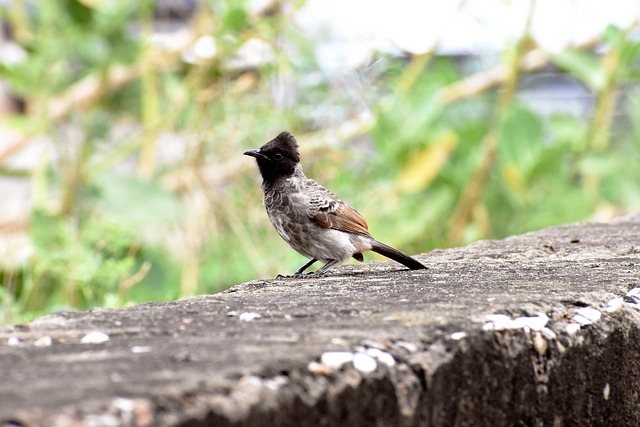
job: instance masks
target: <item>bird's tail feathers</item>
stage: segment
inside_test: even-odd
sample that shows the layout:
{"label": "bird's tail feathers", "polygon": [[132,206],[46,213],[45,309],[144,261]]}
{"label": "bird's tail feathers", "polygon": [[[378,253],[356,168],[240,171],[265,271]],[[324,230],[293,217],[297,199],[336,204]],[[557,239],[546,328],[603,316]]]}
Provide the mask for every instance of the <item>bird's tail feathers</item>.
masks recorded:
{"label": "bird's tail feathers", "polygon": [[427,267],[413,258],[394,248],[381,242],[373,240],[371,250],[375,252],[391,259],[404,265],[412,270],[427,269]]}

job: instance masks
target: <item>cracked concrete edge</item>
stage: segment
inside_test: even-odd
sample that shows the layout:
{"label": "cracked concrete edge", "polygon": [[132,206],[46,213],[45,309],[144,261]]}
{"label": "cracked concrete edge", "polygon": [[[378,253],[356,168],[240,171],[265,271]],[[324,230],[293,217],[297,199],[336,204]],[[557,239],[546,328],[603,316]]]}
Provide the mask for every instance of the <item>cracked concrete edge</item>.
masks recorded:
{"label": "cracked concrete edge", "polygon": [[[554,308],[554,318],[542,327],[518,319],[539,317],[541,313],[533,313],[529,316],[508,316],[474,323],[473,330],[447,332],[428,344],[393,340],[382,342],[364,341],[352,349],[352,355],[358,354],[375,361],[375,368],[349,360],[340,366],[323,363],[323,355],[319,354],[305,365],[291,366],[280,372],[265,371],[210,385],[205,381],[186,391],[182,389],[149,398],[115,398],[107,405],[102,402],[86,402],[83,408],[71,407],[60,410],[55,416],[42,418],[33,413],[3,421],[7,425],[35,425],[28,421],[38,419],[46,426],[103,426],[107,425],[238,426],[271,425],[293,426],[318,425],[392,425],[403,426],[426,425],[510,425],[524,419],[532,425],[595,425],[619,421],[618,425],[640,425],[640,409],[633,396],[637,397],[640,347],[640,307],[635,300],[606,292],[591,296],[593,303],[590,307],[568,306],[563,309]],[[617,372],[623,377],[635,378],[635,384],[624,390],[625,382],[606,381]],[[601,315],[588,321],[575,319],[584,308],[595,310]],[[592,402],[576,407],[575,394],[585,392],[592,394]],[[619,352],[621,347],[637,357],[621,358],[609,352]],[[582,359],[583,371],[574,373],[576,363],[567,360]],[[504,393],[505,379],[511,380],[510,397]],[[597,359],[585,348],[601,348]],[[618,345],[611,345],[611,339],[619,340]],[[477,381],[487,381],[480,388]],[[608,408],[619,408],[615,414]],[[497,325],[495,320],[508,321]],[[534,396],[537,402],[527,402]]]}
{"label": "cracked concrete edge", "polygon": [[[527,418],[540,425],[593,425],[618,419],[620,425],[636,425],[640,420],[631,390],[624,390],[624,384],[606,380],[608,370],[632,377],[639,367],[635,358],[616,359],[609,351],[615,353],[626,347],[630,354],[640,354],[640,312],[633,302],[609,310],[603,318],[576,328],[573,320],[555,322],[549,330],[556,331],[553,337],[528,328],[460,331],[440,338],[429,344],[401,342],[369,343],[353,348],[355,354],[366,354],[371,348],[393,356],[393,365],[377,362],[376,369],[370,372],[359,370],[355,363],[348,362],[338,369],[328,368],[320,362],[322,355],[305,366],[275,375],[254,375],[241,378],[226,396],[204,392],[194,395],[193,403],[183,415],[167,422],[182,426],[219,425],[250,426],[262,423],[266,425],[333,425],[338,422],[348,425],[476,425],[480,424],[511,425]],[[581,389],[588,389],[594,400],[583,408],[573,396]],[[565,366],[564,360],[585,358],[582,379],[573,375],[574,362]],[[615,414],[600,405],[607,402],[611,408],[617,400],[627,400],[624,411]],[[505,395],[503,374],[513,375],[511,396]],[[483,381],[492,378],[497,380],[482,387],[461,386],[466,382]],[[536,395],[543,405],[533,412],[527,400]],[[617,334],[622,336],[622,346],[607,345]],[[572,320],[579,308],[568,308],[564,316]],[[592,346],[602,349],[600,356],[593,359]],[[611,299],[606,293],[600,302],[603,309]],[[513,404],[520,406],[517,418],[513,418]],[[530,371],[508,370],[519,367],[531,367]],[[468,390],[480,389],[472,396],[465,396]],[[457,421],[446,418],[455,413],[459,414]],[[535,390],[525,390],[533,384]],[[479,376],[467,375],[475,371]],[[548,416],[539,418],[541,412]],[[511,398],[520,395],[520,400]]]}

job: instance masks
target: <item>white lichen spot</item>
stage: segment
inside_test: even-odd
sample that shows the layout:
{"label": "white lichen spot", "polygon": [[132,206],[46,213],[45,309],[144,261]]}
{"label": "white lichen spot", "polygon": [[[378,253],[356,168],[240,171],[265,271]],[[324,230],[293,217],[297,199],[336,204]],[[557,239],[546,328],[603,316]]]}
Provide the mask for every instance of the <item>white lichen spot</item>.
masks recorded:
{"label": "white lichen spot", "polygon": [[617,297],[608,301],[607,306],[605,309],[606,312],[611,313],[618,311],[623,305],[625,300],[621,297]]}
{"label": "white lichen spot", "polygon": [[543,327],[541,331],[542,335],[548,340],[555,340],[557,337],[556,333],[554,331],[547,327]]}
{"label": "white lichen spot", "polygon": [[608,400],[610,395],[610,387],[609,383],[606,383],[603,389],[603,396],[605,400]]}
{"label": "white lichen spot", "polygon": [[279,375],[274,377],[265,379],[263,382],[264,386],[268,389],[273,391],[277,391],[288,382],[288,378],[282,375]]}
{"label": "white lichen spot", "polygon": [[356,353],[353,357],[353,365],[355,369],[363,373],[370,373],[374,371],[377,367],[377,363],[375,359],[368,355],[364,353]]}
{"label": "white lichen spot", "polygon": [[571,323],[566,325],[566,332],[570,335],[572,335],[579,331],[581,327],[580,324],[575,323]]}
{"label": "white lichen spot", "polygon": [[138,354],[144,353],[148,353],[152,350],[150,346],[132,346],[131,349],[131,353]]}
{"label": "white lichen spot", "polygon": [[135,409],[135,401],[131,399],[127,398],[118,397],[113,399],[111,403],[113,407],[123,412],[133,412]]}
{"label": "white lichen spot", "polygon": [[583,307],[576,310],[576,314],[572,318],[573,321],[583,326],[590,325],[596,322],[601,318],[602,314],[599,310],[589,307]]}
{"label": "white lichen spot", "polygon": [[547,325],[549,318],[543,313],[538,313],[538,316],[522,316],[514,318],[513,319],[506,315],[500,314],[492,314],[486,316],[487,322],[483,326],[483,330],[494,331],[499,331],[509,329],[522,329],[527,332],[532,331],[539,331]]}
{"label": "white lichen spot", "polygon": [[499,331],[503,330],[508,329],[512,319],[508,316],[501,314],[491,314],[486,316],[486,322],[483,326],[483,330],[490,331]]}
{"label": "white lichen spot", "polygon": [[406,350],[411,353],[412,353],[416,352],[418,348],[415,344],[408,342],[403,341],[399,341],[395,343],[397,346]]}
{"label": "white lichen spot", "polygon": [[343,352],[333,351],[331,352],[326,352],[322,354],[320,359],[320,363],[332,369],[339,369],[345,364],[354,361],[354,354],[350,352]]}
{"label": "white lichen spot", "polygon": [[640,310],[640,288],[636,288],[632,289],[627,293],[625,297],[627,305],[630,307]]}
{"label": "white lichen spot", "polygon": [[450,339],[458,341],[456,340],[459,340],[464,339],[467,335],[467,333],[463,331],[457,331],[459,332],[455,332],[450,335]]}
{"label": "white lichen spot", "polygon": [[545,340],[540,332],[536,332],[533,337],[533,346],[536,352],[541,356],[542,356],[547,352],[548,346],[547,341]]}
{"label": "white lichen spot", "polygon": [[81,343],[86,344],[98,344],[103,343],[107,341],[109,341],[110,338],[108,334],[98,331],[92,331],[84,336],[80,341]]}
{"label": "white lichen spot", "polygon": [[244,390],[260,390],[263,386],[263,378],[253,375],[242,376],[238,382],[238,386]]}
{"label": "white lichen spot", "polygon": [[242,312],[239,317],[240,321],[248,322],[252,321],[261,317],[262,316],[258,313],[254,312]]}
{"label": "white lichen spot", "polygon": [[640,298],[640,287],[636,288],[633,288],[625,295],[631,297],[636,297]]}
{"label": "white lichen spot", "polygon": [[52,345],[52,340],[50,336],[43,336],[35,341],[34,344],[35,346],[40,347],[47,347]]}
{"label": "white lichen spot", "polygon": [[538,316],[528,316],[518,317],[513,320],[514,325],[517,326],[513,329],[518,328],[529,329],[535,331],[539,331],[546,326],[549,320],[548,316],[543,313],[538,313]]}
{"label": "white lichen spot", "polygon": [[384,364],[389,367],[395,366],[396,362],[394,357],[389,353],[385,351],[381,350],[377,348],[368,348],[365,352],[367,355],[373,358],[379,362]]}

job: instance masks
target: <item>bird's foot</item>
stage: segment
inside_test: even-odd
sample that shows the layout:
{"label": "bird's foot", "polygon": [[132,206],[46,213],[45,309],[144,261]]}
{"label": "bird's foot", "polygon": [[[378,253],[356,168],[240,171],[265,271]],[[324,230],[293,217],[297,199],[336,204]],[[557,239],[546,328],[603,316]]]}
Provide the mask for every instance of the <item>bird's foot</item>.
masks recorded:
{"label": "bird's foot", "polygon": [[276,280],[283,279],[289,279],[294,278],[298,279],[302,278],[306,278],[311,273],[295,273],[290,275],[286,275],[278,274],[275,278]]}
{"label": "bird's foot", "polygon": [[278,274],[275,278],[276,280],[283,279],[299,279],[316,278],[323,277],[327,275],[327,271],[315,271],[317,272],[301,273],[297,273],[297,272],[291,275],[286,275]]}
{"label": "bird's foot", "polygon": [[305,278],[316,278],[323,277],[327,275],[328,271],[325,270],[323,271],[318,270],[318,271],[308,273],[299,275],[300,278],[304,277]]}

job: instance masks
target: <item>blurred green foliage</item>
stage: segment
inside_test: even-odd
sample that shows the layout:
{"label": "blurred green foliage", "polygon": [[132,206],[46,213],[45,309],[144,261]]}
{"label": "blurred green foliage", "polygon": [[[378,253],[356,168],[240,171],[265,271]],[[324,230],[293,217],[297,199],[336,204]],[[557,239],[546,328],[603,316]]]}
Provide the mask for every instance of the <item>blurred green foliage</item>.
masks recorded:
{"label": "blurred green foliage", "polygon": [[[466,91],[459,61],[435,56],[395,57],[379,54],[374,62],[344,77],[322,73],[313,54],[314,43],[291,23],[291,12],[273,11],[256,16],[243,1],[203,1],[186,29],[190,41],[168,49],[152,43],[153,1],[37,2],[37,8],[18,1],[1,9],[2,17],[12,25],[15,39],[29,53],[25,62],[0,66],[0,78],[28,103],[27,115],[3,119],[3,125],[22,131],[26,142],[45,139],[45,155],[24,178],[31,182],[33,208],[24,230],[34,250],[22,264],[0,267],[0,321],[15,322],[58,309],[83,309],[220,291],[238,282],[293,271],[303,260],[278,239],[263,211],[257,169],[251,160],[240,155],[245,149],[258,147],[285,128],[298,135],[306,173],[328,186],[367,217],[374,236],[412,254],[484,238],[498,238],[550,225],[582,220],[607,210],[624,211],[640,208],[640,43],[625,30],[611,27],[599,41],[604,53],[594,54],[591,46],[549,55],[549,61],[586,86],[594,96],[593,114],[587,119],[568,114],[540,115],[516,95],[521,60],[533,48],[526,35],[505,54],[505,71],[499,81]],[[255,40],[269,47],[266,61],[242,64],[242,47]],[[195,41],[212,36],[216,55],[189,61],[183,60]],[[626,92],[625,103],[615,102],[620,91]],[[15,176],[14,170],[2,168],[2,175]]]}

